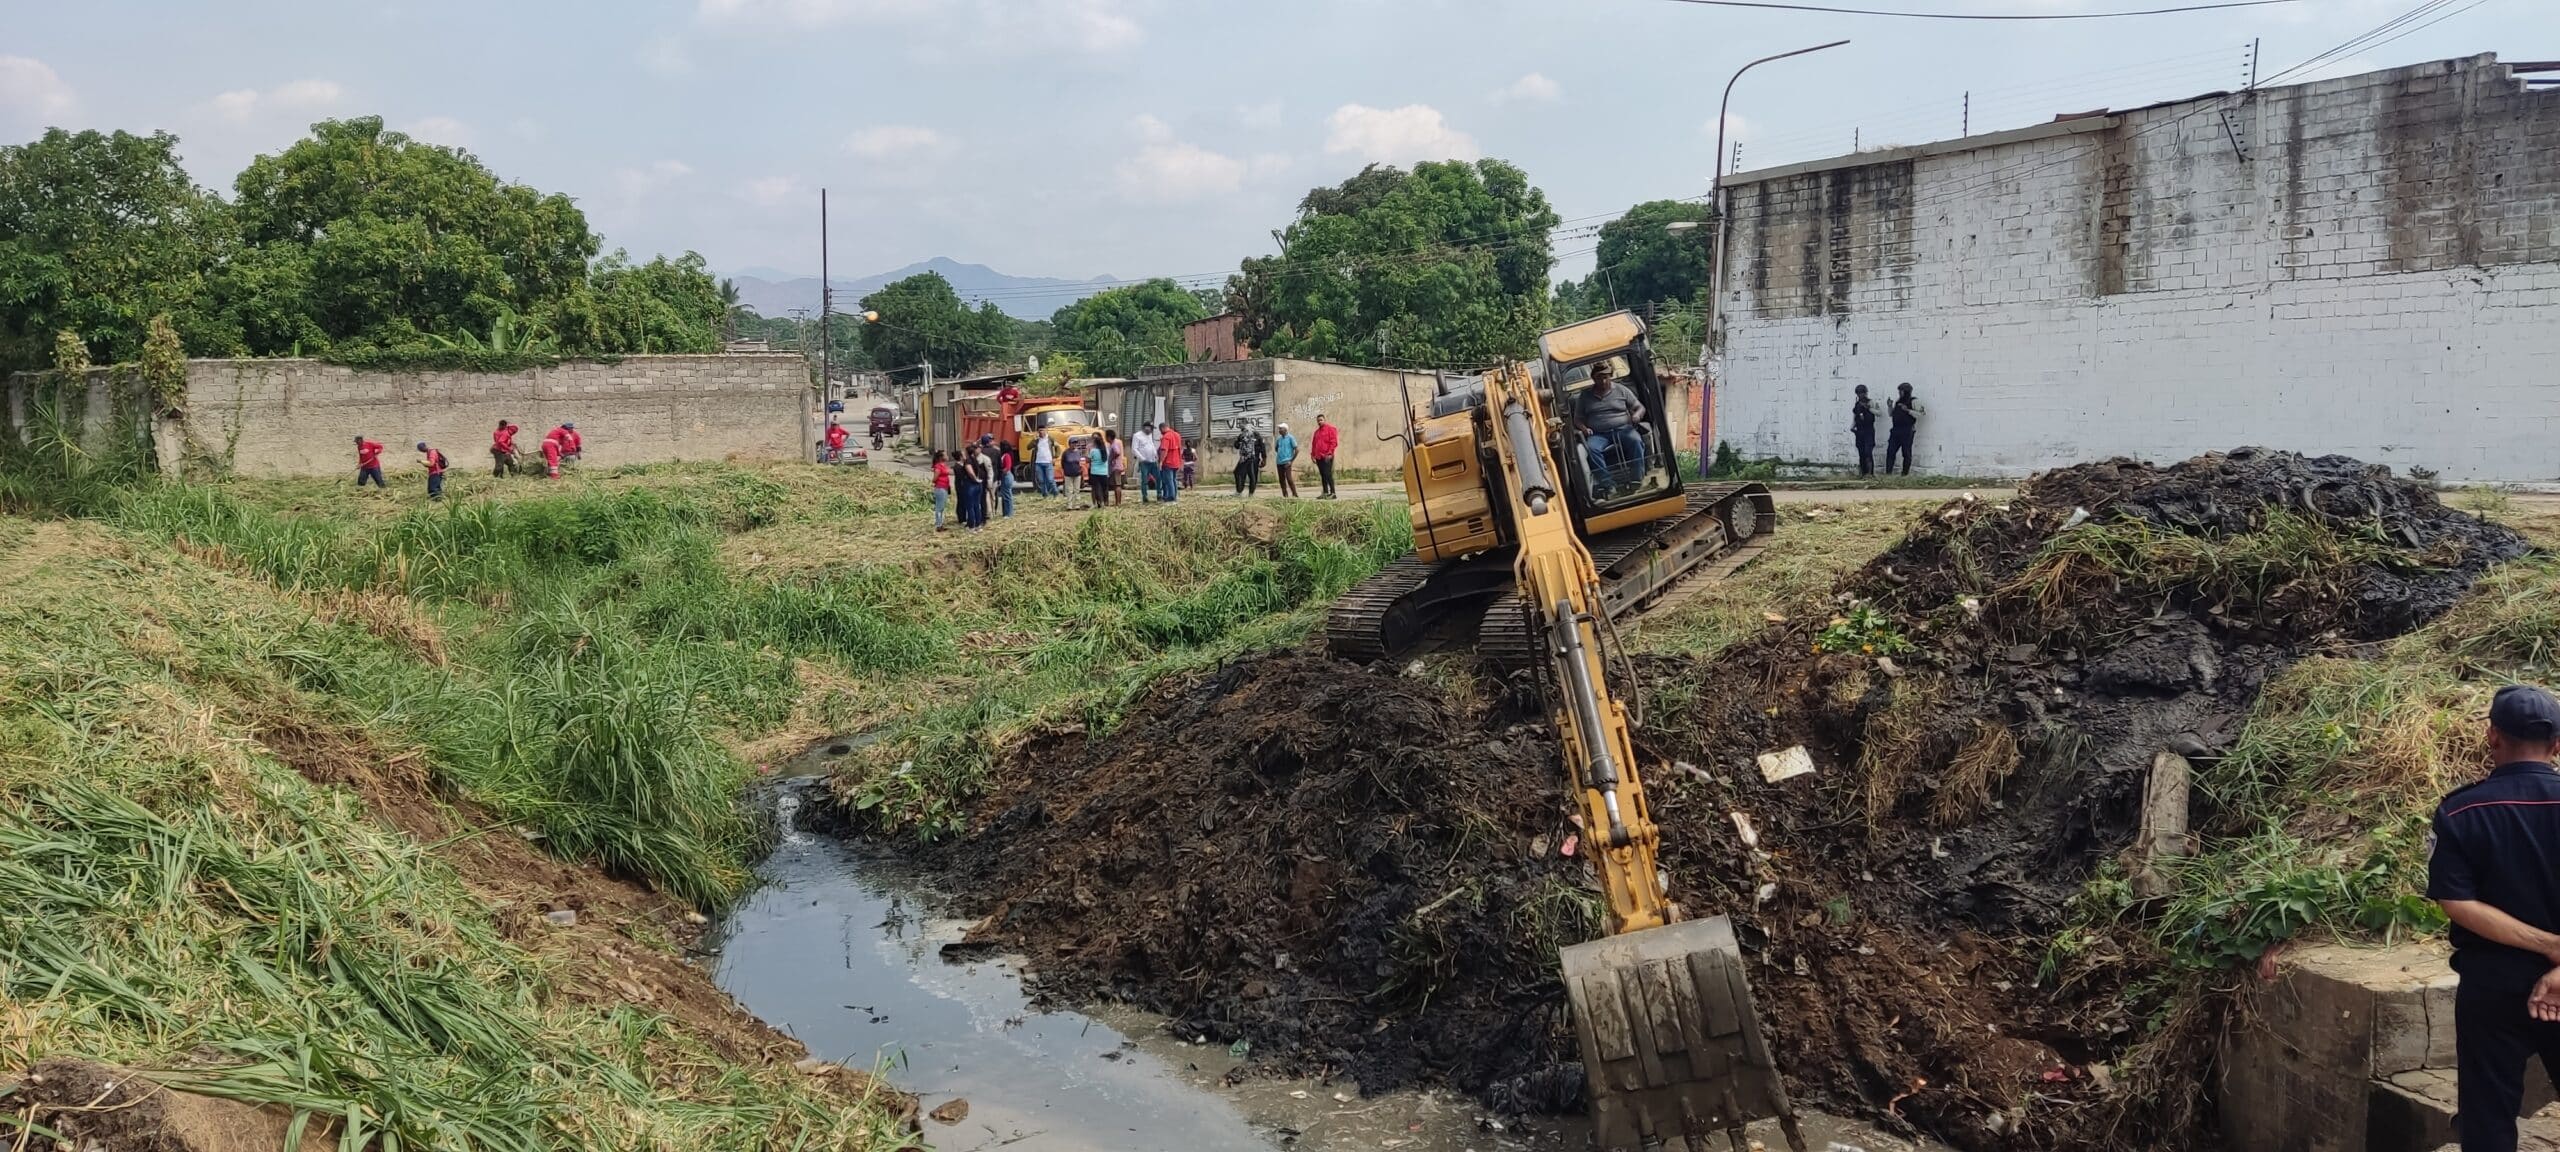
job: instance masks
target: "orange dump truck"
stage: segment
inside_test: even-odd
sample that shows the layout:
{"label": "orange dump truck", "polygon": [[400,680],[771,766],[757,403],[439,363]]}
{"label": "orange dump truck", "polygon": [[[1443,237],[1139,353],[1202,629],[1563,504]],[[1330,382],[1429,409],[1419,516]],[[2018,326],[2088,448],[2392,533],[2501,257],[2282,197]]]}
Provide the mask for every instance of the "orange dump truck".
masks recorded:
{"label": "orange dump truck", "polygon": [[1101,431],[1101,413],[1088,408],[1082,396],[1018,397],[1008,399],[1001,392],[961,399],[958,412],[959,432],[963,444],[975,443],[983,434],[1016,444],[1019,477],[1029,478],[1035,457],[1035,441],[1043,435],[1051,437],[1054,451],[1062,453],[1072,438],[1098,436]]}

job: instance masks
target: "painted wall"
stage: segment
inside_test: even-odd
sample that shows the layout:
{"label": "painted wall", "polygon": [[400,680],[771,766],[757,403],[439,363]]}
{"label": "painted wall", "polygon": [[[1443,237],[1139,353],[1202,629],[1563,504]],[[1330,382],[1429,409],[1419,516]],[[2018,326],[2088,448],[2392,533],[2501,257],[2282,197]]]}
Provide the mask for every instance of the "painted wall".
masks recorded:
{"label": "painted wall", "polygon": [[2485,55],[1736,176],[1727,251],[1725,372],[1718,385],[1718,436],[1749,456],[1852,462],[1848,409],[1857,383],[1883,399],[1908,380],[1925,406],[1915,453],[1923,471],[2006,475],[2120,454],[2163,460],[2246,444],[2346,455],[2466,480],[2560,478],[2560,391],[2546,384],[2560,332],[2560,93],[2531,91]]}

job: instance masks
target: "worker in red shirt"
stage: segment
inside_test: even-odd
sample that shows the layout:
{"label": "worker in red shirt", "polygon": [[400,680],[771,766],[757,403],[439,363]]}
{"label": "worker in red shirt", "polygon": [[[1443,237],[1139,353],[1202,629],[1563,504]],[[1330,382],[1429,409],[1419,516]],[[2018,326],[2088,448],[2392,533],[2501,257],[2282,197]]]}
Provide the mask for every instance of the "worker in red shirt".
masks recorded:
{"label": "worker in red shirt", "polygon": [[358,458],[359,470],[357,485],[360,489],[369,481],[378,488],[386,487],[381,466],[381,457],[385,446],[357,434],[354,438]]}
{"label": "worker in red shirt", "polygon": [[1022,391],[1017,384],[1010,381],[999,387],[996,397],[1001,405],[1007,408],[1019,402],[1022,396]]}
{"label": "worker in red shirt", "polygon": [[1319,499],[1336,499],[1335,476],[1335,458],[1338,451],[1340,436],[1338,428],[1330,424],[1322,414],[1316,416],[1317,426],[1311,440],[1310,453],[1318,468],[1321,488]]}
{"label": "worker in red shirt", "polygon": [[445,454],[432,448],[424,441],[416,443],[416,449],[421,455],[427,470],[427,494],[430,501],[441,500],[443,494],[443,482],[448,463]]}
{"label": "worker in red shirt", "polygon": [[826,447],[825,462],[836,462],[840,460],[849,435],[846,426],[840,423],[830,423],[825,433],[824,440]]}
{"label": "worker in red shirt", "polygon": [[516,462],[515,438],[517,427],[502,418],[493,434],[491,451],[495,477],[504,478],[515,470]]}
{"label": "worker in red shirt", "polygon": [[1165,503],[1174,503],[1177,498],[1181,475],[1180,463],[1183,459],[1183,439],[1177,428],[1169,421],[1162,426],[1158,443],[1159,465],[1159,487],[1158,498]]}
{"label": "worker in red shirt", "polygon": [[558,439],[561,444],[561,456],[567,460],[576,460],[582,453],[582,441],[573,422],[564,422],[548,433],[546,439]]}
{"label": "worker in red shirt", "polygon": [[557,480],[561,474],[561,463],[564,453],[561,429],[556,428],[546,435],[539,446],[545,461],[547,478]]}

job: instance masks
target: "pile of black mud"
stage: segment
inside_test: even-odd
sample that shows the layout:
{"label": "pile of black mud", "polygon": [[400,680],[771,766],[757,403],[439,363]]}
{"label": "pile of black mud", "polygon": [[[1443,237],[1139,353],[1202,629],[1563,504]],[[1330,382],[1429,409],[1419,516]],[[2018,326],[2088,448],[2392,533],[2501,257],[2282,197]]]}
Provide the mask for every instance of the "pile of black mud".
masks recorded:
{"label": "pile of black mud", "polygon": [[[1981,1150],[2184,1148],[2207,1139],[2192,1065],[2137,1091],[2151,1000],[2128,991],[2152,973],[2093,957],[2059,973],[2039,970],[2074,892],[2134,840],[2147,772],[2163,750],[2206,764],[2229,747],[2261,685],[2302,656],[2389,637],[2443,612],[2485,568],[2526,550],[2515,534],[2442,507],[2430,491],[2349,459],[2239,450],[2163,468],[2116,460],[2039,475],[2008,502],[1958,501],[1924,514],[1905,540],[1840,585],[1840,618],[1789,621],[1708,662],[1656,658],[1638,666],[1648,699],[1694,702],[1655,713],[1642,733],[1675,901],[1736,919],[1775,1046],[1802,1098]],[[1037,989],[1065,1003],[1106,997],[1155,1010],[1284,1071],[1336,1073],[1372,1090],[1425,1081],[1479,1094],[1496,1107],[1575,1106],[1580,1082],[1554,949],[1599,931],[1596,887],[1582,857],[1564,855],[1569,825],[1554,735],[1512,691],[1507,706],[1462,707],[1432,681],[1289,652],[1157,687],[1106,737],[1054,730],[1011,752],[961,837],[926,851],[976,903],[975,942],[1027,954]],[[1754,759],[1801,744],[1816,772],[1770,783]]]}
{"label": "pile of black mud", "polygon": [[[2120,459],[2039,474],[2009,502],[1957,501],[1924,516],[1904,540],[1841,584],[1833,617],[1778,626],[1707,668],[1653,663],[1649,682],[1684,681],[1695,711],[1650,742],[1661,756],[1694,759],[1704,770],[1655,800],[1678,897],[1736,915],[1759,954],[1752,976],[1792,1080],[1833,1106],[1909,1119],[1949,1142],[1971,1149],[2177,1148],[2204,1139],[2200,1052],[2141,1048],[2159,990],[2134,987],[2159,973],[2103,955],[2045,969],[2074,897],[2110,859],[2129,867],[2155,757],[2172,752],[2204,771],[2230,748],[2262,686],[2302,657],[2397,636],[2447,610],[2487,568],[2528,550],[2516,533],[2442,506],[2433,491],[2352,459],[2240,449],[2162,468]],[[1770,783],[1756,757],[1802,745],[1816,773]],[[2127,1065],[2153,1067],[2172,1083],[2127,1086]],[[1754,826],[1757,852],[1739,842],[1735,813]],[[2197,824],[2215,820],[2198,791]]]}
{"label": "pile of black mud", "polygon": [[1239,662],[1199,679],[1157,685],[1104,741],[1053,730],[1011,752],[964,837],[926,852],[984,916],[969,942],[1026,955],[1039,993],[1066,1004],[1111,999],[1172,1016],[1184,1035],[1246,1041],[1265,1070],[1337,1076],[1372,1092],[1428,1081],[1500,1099],[1577,1077],[1554,949],[1596,934],[1598,902],[1578,861],[1561,854],[1569,835],[1552,737],[1539,722],[1516,723],[1459,704],[1435,683],[1295,652]]}

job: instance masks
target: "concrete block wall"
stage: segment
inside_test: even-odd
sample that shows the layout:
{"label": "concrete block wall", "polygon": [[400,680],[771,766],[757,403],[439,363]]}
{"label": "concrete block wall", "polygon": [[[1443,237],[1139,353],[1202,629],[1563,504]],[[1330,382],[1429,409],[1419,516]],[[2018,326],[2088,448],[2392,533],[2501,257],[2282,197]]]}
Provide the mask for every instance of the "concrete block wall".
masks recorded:
{"label": "concrete block wall", "polygon": [[1852,461],[1847,411],[1857,383],[1883,398],[1908,380],[1925,405],[1916,454],[1921,470],[2004,476],[2119,454],[2164,460],[2245,444],[2346,454],[2463,480],[2560,479],[2560,392],[2540,383],[2560,334],[2560,93],[2530,91],[2485,55],[2155,108],[1734,177],[1717,435],[1749,456]]}
{"label": "concrete block wall", "polygon": [[807,453],[809,373],[796,354],[634,356],[614,363],[576,362],[512,373],[362,371],[312,360],[197,360],[188,363],[185,431],[198,450],[232,451],[235,470],[244,475],[335,475],[353,469],[352,439],[360,434],[389,445],[389,460],[402,466],[414,459],[413,445],[422,439],[445,451],[458,468],[485,464],[490,434],[502,417],[525,427],[519,447],[533,450],[546,430],[563,421],[577,422],[584,441],[584,462],[591,467],[675,460],[796,459]]}

